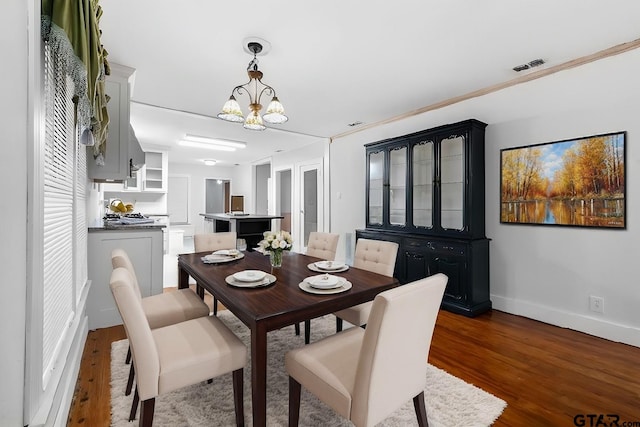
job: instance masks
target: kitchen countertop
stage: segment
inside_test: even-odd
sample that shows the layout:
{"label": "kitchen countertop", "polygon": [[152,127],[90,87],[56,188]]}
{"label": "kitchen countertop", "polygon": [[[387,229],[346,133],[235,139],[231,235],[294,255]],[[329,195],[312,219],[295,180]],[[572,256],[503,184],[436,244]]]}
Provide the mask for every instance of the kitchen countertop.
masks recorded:
{"label": "kitchen countertop", "polygon": [[140,230],[149,229],[149,230],[165,228],[167,225],[163,223],[159,223],[157,222],[153,223],[139,224],[122,224],[114,223],[117,221],[110,221],[98,220],[88,225],[88,232],[95,231],[100,231],[111,230],[115,231],[132,230]]}
{"label": "kitchen countertop", "polygon": [[231,220],[261,219],[280,219],[284,218],[283,216],[273,215],[264,215],[250,214],[236,215],[224,213],[200,213],[200,215],[206,218],[212,219]]}

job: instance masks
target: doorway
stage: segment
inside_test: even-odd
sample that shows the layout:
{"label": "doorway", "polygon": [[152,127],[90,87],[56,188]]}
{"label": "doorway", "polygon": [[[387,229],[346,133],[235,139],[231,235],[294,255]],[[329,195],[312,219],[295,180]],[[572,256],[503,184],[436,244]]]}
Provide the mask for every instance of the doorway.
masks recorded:
{"label": "doorway", "polygon": [[319,231],[323,226],[323,202],[324,198],[323,193],[322,162],[322,158],[316,162],[299,166],[300,174],[300,223],[299,223],[302,246],[305,252],[308,242],[310,232]]}
{"label": "doorway", "polygon": [[205,181],[205,213],[225,213],[230,211],[230,180],[218,179],[213,179],[207,178]]}
{"label": "doorway", "polygon": [[271,174],[271,163],[266,163],[255,166],[255,214],[263,215],[267,215],[269,211],[269,186]]}
{"label": "doorway", "polygon": [[292,233],[292,197],[293,193],[292,188],[292,168],[275,170],[275,181],[276,185],[275,198],[275,205],[276,207],[275,214],[284,217],[280,220],[279,229],[287,232]]}

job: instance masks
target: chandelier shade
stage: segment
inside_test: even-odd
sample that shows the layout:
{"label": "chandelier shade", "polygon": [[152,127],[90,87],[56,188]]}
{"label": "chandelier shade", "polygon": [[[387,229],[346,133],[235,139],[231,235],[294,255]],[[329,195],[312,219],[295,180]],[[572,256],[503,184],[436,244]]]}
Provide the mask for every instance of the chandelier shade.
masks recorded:
{"label": "chandelier shade", "polygon": [[[247,68],[247,72],[249,79],[247,83],[237,86],[233,89],[230,97],[225,103],[221,112],[216,116],[221,119],[232,122],[244,122],[243,128],[251,130],[262,130],[266,129],[264,122],[271,124],[281,124],[286,122],[288,118],[285,114],[284,107],[277,97],[274,89],[270,86],[262,82],[263,73],[258,68],[258,61],[257,56],[263,49],[262,43],[251,41],[247,45],[247,50],[255,55]],[[236,95],[240,96],[246,94],[249,98],[249,110],[245,119],[240,106],[236,99]],[[263,95],[272,98],[264,115],[259,114],[262,110],[261,99]]]}
{"label": "chandelier shade", "polygon": [[265,130],[266,128],[263,123],[263,120],[259,113],[261,106],[258,104],[251,104],[250,107],[251,111],[244,122],[243,128],[251,130]]}
{"label": "chandelier shade", "polygon": [[263,117],[264,121],[268,123],[275,124],[280,124],[286,122],[288,118],[284,113],[284,107],[275,95],[267,108],[267,109]]}
{"label": "chandelier shade", "polygon": [[217,116],[222,119],[233,122],[243,122],[244,118],[239,104],[233,95],[231,96],[224,105],[221,112]]}

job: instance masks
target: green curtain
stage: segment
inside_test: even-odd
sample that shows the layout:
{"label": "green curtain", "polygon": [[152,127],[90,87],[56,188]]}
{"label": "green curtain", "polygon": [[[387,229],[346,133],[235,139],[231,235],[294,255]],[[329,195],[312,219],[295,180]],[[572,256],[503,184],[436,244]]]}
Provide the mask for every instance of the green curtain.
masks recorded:
{"label": "green curtain", "polygon": [[42,0],[42,38],[50,44],[54,54],[63,61],[66,73],[71,77],[75,85],[75,98],[77,105],[77,117],[81,132],[91,132],[94,140],[94,156],[104,152],[107,128],[109,121],[106,106],[108,99],[104,91],[104,76],[109,73],[107,54],[100,42],[99,21],[103,11],[96,0]]}

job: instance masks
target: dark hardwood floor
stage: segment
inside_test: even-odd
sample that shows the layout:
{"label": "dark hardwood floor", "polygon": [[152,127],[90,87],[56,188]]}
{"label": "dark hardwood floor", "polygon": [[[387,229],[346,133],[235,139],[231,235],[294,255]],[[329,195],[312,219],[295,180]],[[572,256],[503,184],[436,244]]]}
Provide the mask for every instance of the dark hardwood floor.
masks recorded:
{"label": "dark hardwood floor", "polygon": [[[472,319],[442,311],[438,318],[429,358],[430,363],[505,400],[508,406],[494,425],[502,427],[527,426],[610,426],[617,416],[619,425],[640,426],[640,348],[617,343],[494,310]],[[126,338],[122,326],[96,330],[89,333],[69,418],[68,426],[110,426],[110,346],[113,341]]]}

